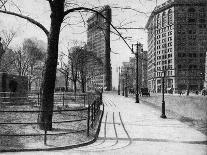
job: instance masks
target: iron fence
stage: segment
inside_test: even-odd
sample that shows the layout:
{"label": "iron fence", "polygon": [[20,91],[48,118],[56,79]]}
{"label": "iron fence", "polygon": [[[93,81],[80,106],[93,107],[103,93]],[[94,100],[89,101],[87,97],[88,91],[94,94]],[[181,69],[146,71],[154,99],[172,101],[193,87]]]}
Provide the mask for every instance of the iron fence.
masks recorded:
{"label": "iron fence", "polygon": [[[73,130],[71,129],[60,132],[48,133],[47,129],[44,131],[38,130],[38,132],[33,132],[27,133],[21,130],[21,131],[10,132],[11,128],[19,129],[25,127],[29,127],[37,130],[34,126],[39,124],[38,119],[40,112],[45,112],[40,110],[41,99],[41,95],[38,93],[30,93],[23,97],[18,97],[11,93],[7,93],[3,92],[4,93],[0,93],[0,124],[1,128],[0,131],[0,135],[1,139],[13,137],[33,137],[42,136],[44,140],[44,144],[48,143],[47,142],[47,136],[54,136],[70,134],[76,132],[85,132],[88,137],[90,134],[90,129],[93,129],[96,123],[95,123],[99,115],[100,109],[101,104],[102,106],[102,93],[86,93],[82,94],[64,93],[55,93],[54,97],[53,124],[63,125],[66,129],[70,127],[70,123],[78,122],[82,122],[84,128],[78,128]],[[25,117],[25,119],[19,119],[22,121],[16,121],[20,117]],[[14,120],[13,117],[17,117]]]}

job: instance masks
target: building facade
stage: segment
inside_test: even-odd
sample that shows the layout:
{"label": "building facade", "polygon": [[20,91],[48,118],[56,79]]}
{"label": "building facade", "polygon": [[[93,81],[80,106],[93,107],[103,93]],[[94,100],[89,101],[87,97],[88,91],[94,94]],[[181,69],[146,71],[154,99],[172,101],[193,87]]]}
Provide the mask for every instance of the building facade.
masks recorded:
{"label": "building facade", "polygon": [[87,49],[96,53],[98,57],[102,58],[103,63],[103,67],[91,66],[97,71],[94,71],[96,74],[92,76],[87,84],[87,90],[93,89],[97,87],[101,87],[105,89],[106,90],[111,90],[112,88],[112,72],[110,56],[110,50],[111,52],[110,43],[110,33],[111,13],[111,8],[107,5],[102,8],[98,11],[106,18],[104,18],[100,15],[96,13],[91,16],[87,21],[88,26],[87,33]]}
{"label": "building facade", "polygon": [[203,84],[204,76],[200,76],[205,73],[205,60],[207,48],[207,0],[168,0],[168,1],[159,6],[156,7],[152,13],[145,27],[148,29],[148,86],[151,91],[157,92],[161,92],[161,79],[165,71],[165,73],[166,91],[171,90],[175,92],[181,90],[200,90],[203,88]]}
{"label": "building facade", "polygon": [[204,84],[204,88],[207,89],[207,55],[206,53],[206,58],[205,67],[205,71],[204,78],[205,76]]}

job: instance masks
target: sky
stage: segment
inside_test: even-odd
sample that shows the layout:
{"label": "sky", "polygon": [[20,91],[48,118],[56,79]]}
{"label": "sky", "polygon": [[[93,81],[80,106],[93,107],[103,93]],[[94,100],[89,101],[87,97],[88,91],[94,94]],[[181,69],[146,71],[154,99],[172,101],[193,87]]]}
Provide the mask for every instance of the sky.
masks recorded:
{"label": "sky", "polygon": [[[135,27],[144,28],[151,13],[155,6],[161,4],[167,0],[83,0],[70,0],[70,2],[74,2],[80,6],[91,7],[97,7],[105,5],[109,5],[112,9],[112,24],[116,27]],[[0,32],[3,30],[12,30],[17,32],[16,36],[11,45],[14,48],[20,46],[22,42],[25,38],[29,38],[33,37],[39,40],[43,40],[46,44],[47,41],[46,36],[42,30],[30,23],[25,20],[10,15],[0,14]],[[18,12],[18,14],[20,9],[22,14],[29,16],[36,20],[45,26],[49,31],[50,21],[50,10],[49,5],[47,1],[39,0],[8,0],[10,1],[7,9],[11,11]],[[86,42],[87,35],[86,34],[86,24],[79,22],[81,18],[80,13],[73,13],[66,16],[69,17],[62,25],[63,29],[61,31],[60,35],[59,48],[59,52],[67,52],[67,48],[74,46],[74,41],[82,41]],[[115,34],[111,33],[111,48],[112,80],[113,86],[117,87],[118,83],[118,75],[117,68],[121,65],[123,61],[129,61],[129,57],[133,56],[130,50],[124,42]],[[131,38],[126,40],[129,45],[137,43],[137,41],[144,45],[144,50],[147,50],[147,32],[145,29],[127,30],[120,30],[119,28],[119,32],[125,37]],[[82,13],[82,17],[85,22],[92,13]],[[132,8],[130,9],[120,9],[122,8]],[[144,13],[140,13],[138,12],[146,12]],[[70,26],[64,26],[67,24]]]}

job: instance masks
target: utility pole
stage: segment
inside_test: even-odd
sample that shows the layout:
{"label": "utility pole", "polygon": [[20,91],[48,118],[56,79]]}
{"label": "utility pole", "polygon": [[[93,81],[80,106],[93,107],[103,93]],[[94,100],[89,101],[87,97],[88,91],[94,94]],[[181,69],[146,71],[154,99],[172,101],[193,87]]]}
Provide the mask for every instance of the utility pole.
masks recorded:
{"label": "utility pole", "polygon": [[159,117],[163,118],[167,118],[165,114],[165,102],[164,98],[165,86],[165,82],[166,70],[163,70],[163,74],[164,74],[162,78],[162,115]]}
{"label": "utility pole", "polygon": [[135,54],[136,58],[136,103],[139,103],[139,80],[138,75],[139,77],[138,72],[138,52]]}
{"label": "utility pole", "polygon": [[128,97],[128,83],[127,82],[128,80],[127,77],[128,79],[127,74],[128,71],[126,67],[125,74],[125,84],[126,82],[125,86],[126,84],[125,89],[125,97]]}
{"label": "utility pole", "polygon": [[[134,103],[139,103],[139,78],[138,75],[139,77],[138,71],[139,67],[138,69],[139,65],[138,64],[139,54],[142,49],[143,49],[142,44],[137,42],[137,44],[133,44],[132,45],[132,53],[135,54],[136,60],[136,102]],[[133,46],[135,45],[136,47],[136,52],[133,51]]]}

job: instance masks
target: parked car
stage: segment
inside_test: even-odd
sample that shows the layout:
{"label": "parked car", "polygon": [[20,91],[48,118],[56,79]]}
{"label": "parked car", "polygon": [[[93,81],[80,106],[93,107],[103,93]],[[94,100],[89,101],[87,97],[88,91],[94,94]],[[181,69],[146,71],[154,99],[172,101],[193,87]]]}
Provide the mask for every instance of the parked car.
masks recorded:
{"label": "parked car", "polygon": [[149,92],[148,88],[141,88],[141,95],[144,96],[150,96],[150,92]]}

